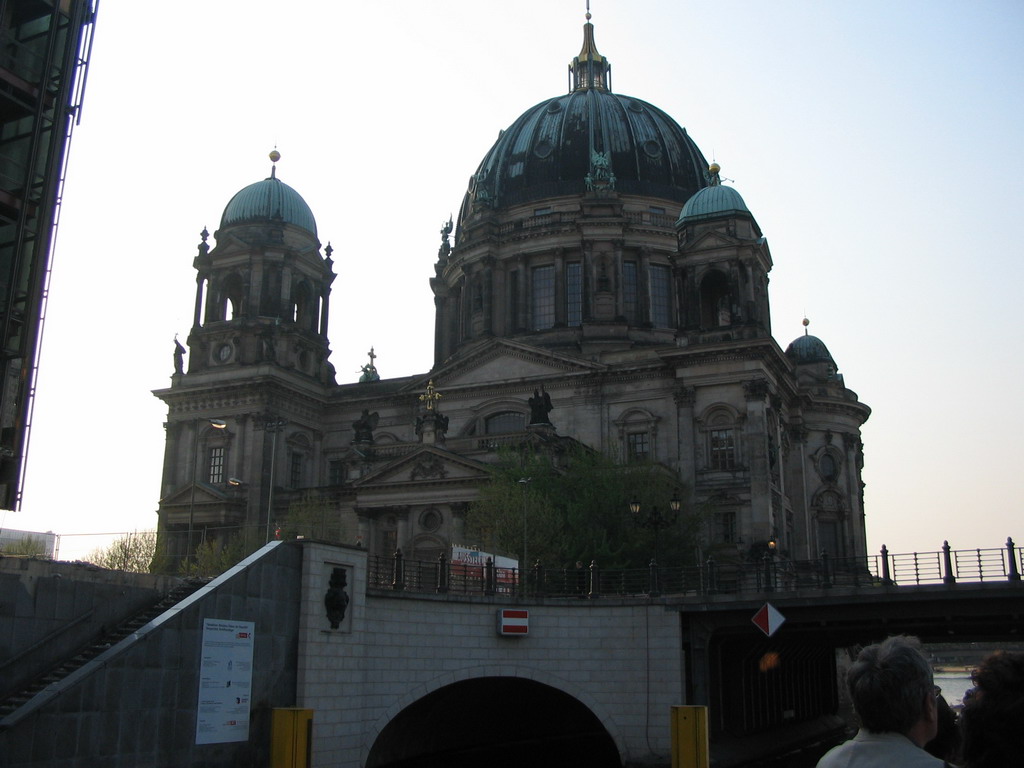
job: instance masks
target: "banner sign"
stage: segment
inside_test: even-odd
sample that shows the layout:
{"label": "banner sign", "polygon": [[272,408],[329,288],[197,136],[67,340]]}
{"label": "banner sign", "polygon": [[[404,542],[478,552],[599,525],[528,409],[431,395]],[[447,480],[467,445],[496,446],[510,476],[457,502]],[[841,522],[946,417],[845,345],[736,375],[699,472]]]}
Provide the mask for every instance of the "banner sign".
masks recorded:
{"label": "banner sign", "polygon": [[249,736],[249,727],[254,637],[254,623],[204,618],[195,743],[206,744],[247,741]]}

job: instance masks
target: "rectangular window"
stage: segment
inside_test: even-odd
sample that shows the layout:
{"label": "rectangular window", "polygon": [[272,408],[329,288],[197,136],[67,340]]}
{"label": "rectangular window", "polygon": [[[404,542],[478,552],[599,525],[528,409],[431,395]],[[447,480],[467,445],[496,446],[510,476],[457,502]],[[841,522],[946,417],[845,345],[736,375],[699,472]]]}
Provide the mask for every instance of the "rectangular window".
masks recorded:
{"label": "rectangular window", "polygon": [[518,271],[513,270],[508,273],[509,296],[508,313],[510,331],[515,332],[520,330],[519,305],[519,287],[518,282],[519,276]]}
{"label": "rectangular window", "polygon": [[303,463],[304,457],[302,453],[296,452],[292,452],[290,456],[289,479],[291,487],[296,488],[301,486],[302,478]]}
{"label": "rectangular window", "polygon": [[330,460],[328,463],[328,485],[341,485],[344,481],[344,466],[342,460]]}
{"label": "rectangular window", "polygon": [[735,543],[736,539],[736,512],[720,512],[715,514],[716,532],[716,538],[718,542],[729,544]]}
{"label": "rectangular window", "polygon": [[582,266],[580,262],[571,262],[566,264],[566,309],[567,325],[571,327],[580,326],[582,322],[583,292],[582,273]]}
{"label": "rectangular window", "polygon": [[671,327],[671,294],[670,271],[667,266],[653,264],[650,268],[650,302],[651,322],[654,327],[662,328]]}
{"label": "rectangular window", "polygon": [[622,291],[623,313],[628,323],[636,325],[638,312],[637,273],[637,266],[636,262],[623,262],[623,280]]}
{"label": "rectangular window", "polygon": [[627,459],[630,461],[643,461],[648,459],[650,455],[649,440],[649,436],[647,432],[627,433]]}
{"label": "rectangular window", "polygon": [[535,267],[532,271],[532,330],[542,330],[553,327],[555,316],[554,266]]}
{"label": "rectangular window", "polygon": [[385,557],[392,557],[398,548],[397,539],[397,530],[383,530],[381,538],[381,547],[380,554]]}
{"label": "rectangular window", "polygon": [[736,465],[735,446],[733,432],[730,428],[729,430],[713,430],[710,434],[710,467],[714,470],[734,470]]}
{"label": "rectangular window", "polygon": [[208,474],[208,479],[210,484],[221,484],[224,480],[224,471],[225,447],[212,447],[209,449]]}

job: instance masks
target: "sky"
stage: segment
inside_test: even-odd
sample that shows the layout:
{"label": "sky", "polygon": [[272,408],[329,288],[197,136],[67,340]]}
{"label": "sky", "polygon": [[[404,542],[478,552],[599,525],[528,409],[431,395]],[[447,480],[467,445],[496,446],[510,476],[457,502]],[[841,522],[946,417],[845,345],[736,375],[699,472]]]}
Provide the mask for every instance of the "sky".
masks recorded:
{"label": "sky", "polygon": [[[3,527],[61,533],[60,557],[79,559],[117,533],[155,528],[167,412],[150,391],[170,385],[174,334],[188,336],[196,290],[192,262],[203,226],[214,232],[233,193],[270,174],[269,150],[279,149],[278,177],[301,193],[317,217],[320,241],[332,243],[336,270],[329,331],[339,382],[355,381],[372,345],[382,377],[426,372],[432,363],[433,303],[429,286],[443,222],[459,207],[470,176],[498,135],[528,107],[567,90],[566,66],[581,47],[585,0],[326,2],[319,0],[181,0],[168,4],[101,0],[81,122],[75,129],[56,248],[22,510],[3,514]],[[803,332],[801,319],[826,343],[849,387],[873,410],[864,430],[868,550],[898,552],[1002,546],[1009,535],[1024,545],[1020,476],[1024,370],[1018,293],[1024,281],[1020,225],[1024,208],[1024,5],[1016,0],[918,1],[591,0],[597,46],[611,60],[613,90],[649,101],[674,116],[743,196],[769,241],[775,265],[770,277],[773,332],[782,348]]]}

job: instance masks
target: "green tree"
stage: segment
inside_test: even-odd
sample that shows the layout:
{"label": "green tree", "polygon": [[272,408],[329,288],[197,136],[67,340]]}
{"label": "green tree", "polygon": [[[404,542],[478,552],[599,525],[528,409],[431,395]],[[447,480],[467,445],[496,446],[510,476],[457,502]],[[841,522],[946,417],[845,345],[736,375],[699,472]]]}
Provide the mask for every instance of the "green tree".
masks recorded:
{"label": "green tree", "polygon": [[185,576],[208,577],[217,576],[244,559],[248,553],[244,537],[239,534],[234,534],[224,541],[214,538],[207,539],[200,543],[195,552],[195,560],[183,562],[179,571]]}
{"label": "green tree", "polygon": [[351,544],[355,542],[357,533],[357,522],[353,519],[344,519],[338,507],[330,498],[315,491],[309,491],[302,494],[301,498],[289,504],[286,520],[282,526],[282,538],[291,539],[299,536],[334,543]]}
{"label": "green tree", "polygon": [[693,510],[683,510],[672,525],[658,531],[638,528],[629,511],[630,500],[638,500],[643,510],[656,508],[669,515],[669,500],[681,490],[679,480],[663,466],[652,462],[621,464],[603,454],[578,448],[556,462],[544,454],[505,452],[495,466],[492,482],[482,489],[480,499],[471,505],[467,518],[467,535],[484,549],[498,553],[513,553],[522,559],[525,520],[527,556],[529,563],[539,560],[547,567],[570,567],[578,560],[588,565],[593,559],[603,568],[641,568],[648,564],[654,552],[657,537],[658,560],[664,565],[691,565],[696,557],[694,544],[700,527],[699,515]]}
{"label": "green tree", "polygon": [[111,543],[108,547],[95,549],[85,557],[86,561],[107,569],[139,573],[148,573],[156,551],[157,535],[155,531],[136,531],[125,535]]}

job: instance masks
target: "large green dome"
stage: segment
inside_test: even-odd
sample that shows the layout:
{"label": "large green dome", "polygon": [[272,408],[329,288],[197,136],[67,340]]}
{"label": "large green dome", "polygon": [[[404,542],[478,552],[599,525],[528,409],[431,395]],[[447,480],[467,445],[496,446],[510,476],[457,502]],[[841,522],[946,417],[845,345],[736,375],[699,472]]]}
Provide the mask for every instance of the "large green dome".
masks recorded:
{"label": "large green dome", "polygon": [[526,111],[503,132],[472,175],[459,217],[459,227],[481,209],[499,210],[561,196],[581,195],[597,185],[623,194],[658,198],[682,205],[708,183],[706,176],[707,162],[684,128],[664,111],[646,101],[612,92],[610,64],[597,50],[593,38],[593,26],[588,22],[584,28],[584,47],[569,67],[574,83],[569,93],[542,101]]}
{"label": "large green dome", "polygon": [[222,216],[220,227],[243,223],[257,223],[279,221],[299,227],[316,236],[317,232],[315,219],[309,207],[299,193],[276,178],[276,174],[272,172],[272,176],[247,186],[234,195],[227,205]]}

